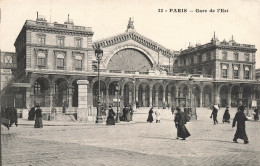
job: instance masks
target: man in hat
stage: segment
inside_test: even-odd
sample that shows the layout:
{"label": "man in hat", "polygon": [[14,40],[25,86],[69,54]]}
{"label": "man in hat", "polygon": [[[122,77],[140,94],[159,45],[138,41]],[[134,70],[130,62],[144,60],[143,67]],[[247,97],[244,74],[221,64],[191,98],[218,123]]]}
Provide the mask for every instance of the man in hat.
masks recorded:
{"label": "man in hat", "polygon": [[218,105],[215,105],[214,104],[212,113],[210,117],[211,119],[213,117],[214,126],[216,124],[218,124],[217,116],[218,110],[219,109]]}
{"label": "man in hat", "polygon": [[227,122],[230,123],[230,118],[229,109],[227,108],[229,108],[227,105],[225,112],[223,116],[223,123]]}
{"label": "man in hat", "polygon": [[235,135],[233,140],[236,144],[237,142],[238,137],[239,139],[243,139],[245,144],[249,143],[248,138],[246,134],[245,127],[245,122],[247,119],[244,113],[245,106],[241,106],[240,105],[239,110],[236,114],[233,121],[232,127],[235,127],[236,121],[237,123],[237,129]]}
{"label": "man in hat", "polygon": [[181,140],[185,140],[188,136],[189,138],[190,134],[186,127],[185,126],[186,122],[184,113],[183,113],[179,107],[176,107],[177,112],[175,116],[174,123],[175,121],[175,126],[177,129],[177,140],[179,137],[183,139]]}

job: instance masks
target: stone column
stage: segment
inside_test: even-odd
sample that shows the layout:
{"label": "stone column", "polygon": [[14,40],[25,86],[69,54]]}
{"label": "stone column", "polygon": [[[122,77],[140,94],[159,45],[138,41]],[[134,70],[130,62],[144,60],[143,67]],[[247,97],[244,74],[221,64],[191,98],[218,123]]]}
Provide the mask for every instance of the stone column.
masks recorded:
{"label": "stone column", "polygon": [[[179,97],[179,90],[177,88],[176,91],[175,98],[179,98],[177,97]],[[176,99],[175,100],[175,104],[176,102],[175,107],[178,106],[179,108],[179,99],[176,100]]]}
{"label": "stone column", "polygon": [[244,77],[243,72],[243,64],[240,64],[239,71],[239,79],[243,79],[243,75]]}
{"label": "stone column", "polygon": [[159,106],[158,97],[158,87],[155,87],[155,106],[158,107]]}
{"label": "stone column", "polygon": [[81,122],[85,122],[88,121],[88,111],[87,94],[87,86],[89,82],[90,81],[84,80],[79,80],[77,81],[78,87],[78,105],[77,116],[77,120]]}
{"label": "stone column", "polygon": [[26,90],[26,106],[29,110],[30,108],[30,106],[31,108],[33,103],[31,101],[31,87],[27,87]]}
{"label": "stone column", "polygon": [[200,92],[200,107],[203,107],[203,99],[202,101],[203,96],[202,89]]}
{"label": "stone column", "polygon": [[228,93],[228,106],[231,107],[231,89]]}
{"label": "stone column", "polygon": [[142,93],[142,101],[143,105],[141,106],[145,106],[145,101],[146,103],[145,98],[145,89]]}
{"label": "stone column", "polygon": [[71,108],[72,107],[73,97],[73,87],[69,87],[69,103],[68,107]]}
{"label": "stone column", "polygon": [[149,94],[149,106],[152,107],[153,106],[152,99],[152,91],[153,89],[150,85],[149,91],[150,89]]}
{"label": "stone column", "polygon": [[163,89],[163,102],[164,104],[166,100],[164,99],[166,98],[165,91],[167,90]]}
{"label": "stone column", "polygon": [[110,105],[109,96],[109,88],[107,88],[106,91],[106,101],[108,107]]}
{"label": "stone column", "polygon": [[168,92],[168,104],[171,108],[172,103],[171,102],[171,94],[172,93]]}

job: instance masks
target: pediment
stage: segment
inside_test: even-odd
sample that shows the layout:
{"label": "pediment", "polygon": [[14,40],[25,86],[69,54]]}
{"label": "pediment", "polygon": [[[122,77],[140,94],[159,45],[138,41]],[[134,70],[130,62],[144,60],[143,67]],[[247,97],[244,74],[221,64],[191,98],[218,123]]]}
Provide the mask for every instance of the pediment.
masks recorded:
{"label": "pediment", "polygon": [[134,30],[129,30],[131,31],[127,31],[124,33],[116,35],[115,36],[104,39],[94,42],[94,47],[97,48],[99,44],[99,46],[105,49],[107,47],[111,47],[111,46],[119,44],[129,40],[132,40],[156,52],[161,52],[159,53],[167,57],[171,57],[173,56],[173,52],[159,44],[144,36],[140,34]]}

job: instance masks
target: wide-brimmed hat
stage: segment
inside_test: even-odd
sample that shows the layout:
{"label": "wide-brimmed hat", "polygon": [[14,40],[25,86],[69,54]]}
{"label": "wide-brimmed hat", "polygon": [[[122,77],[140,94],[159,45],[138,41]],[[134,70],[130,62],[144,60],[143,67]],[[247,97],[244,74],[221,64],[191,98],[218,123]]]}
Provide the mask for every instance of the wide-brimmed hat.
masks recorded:
{"label": "wide-brimmed hat", "polygon": [[182,110],[178,107],[176,107],[176,109],[177,111]]}
{"label": "wide-brimmed hat", "polygon": [[227,105],[226,108],[229,108]]}

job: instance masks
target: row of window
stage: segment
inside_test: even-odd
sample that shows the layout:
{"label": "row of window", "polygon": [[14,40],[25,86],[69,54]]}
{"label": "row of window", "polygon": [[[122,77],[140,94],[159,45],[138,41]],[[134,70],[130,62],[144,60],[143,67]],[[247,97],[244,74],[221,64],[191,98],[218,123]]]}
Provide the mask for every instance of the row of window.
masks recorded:
{"label": "row of window", "polygon": [[[65,59],[65,55],[59,53],[59,54],[56,55],[56,67],[60,69],[64,69],[66,65],[65,64],[66,60]],[[40,67],[46,67],[47,58],[45,54],[43,53],[39,53],[37,57],[37,65]],[[81,70],[82,68],[82,62],[83,58],[82,55],[76,55],[74,61],[75,62],[74,65],[75,69]]]}
{"label": "row of window", "polygon": [[[222,69],[221,72],[222,72],[221,74],[222,78],[228,78],[228,67],[226,65],[222,65]],[[243,70],[244,79],[250,79],[250,68],[246,66],[245,66]],[[233,69],[233,77],[234,79],[238,79],[240,78],[239,75],[239,68],[236,66],[234,66]]]}
{"label": "row of window", "polygon": [[[65,37],[63,36],[57,36],[56,38],[56,42],[57,46],[64,47],[65,45]],[[46,43],[46,35],[44,34],[39,34],[37,35],[38,39],[38,44],[43,45],[47,44]],[[74,46],[77,48],[82,48],[82,45],[83,39],[79,37],[75,37],[77,38],[74,38]]]}
{"label": "row of window", "polygon": [[[234,53],[233,56],[234,54],[233,60],[238,61],[242,59],[239,57],[239,53]],[[226,51],[221,54],[223,55],[222,58],[224,60],[228,60],[228,51],[227,53]],[[250,60],[249,55],[250,54],[246,53],[244,55],[244,59],[243,60],[248,62]]]}

